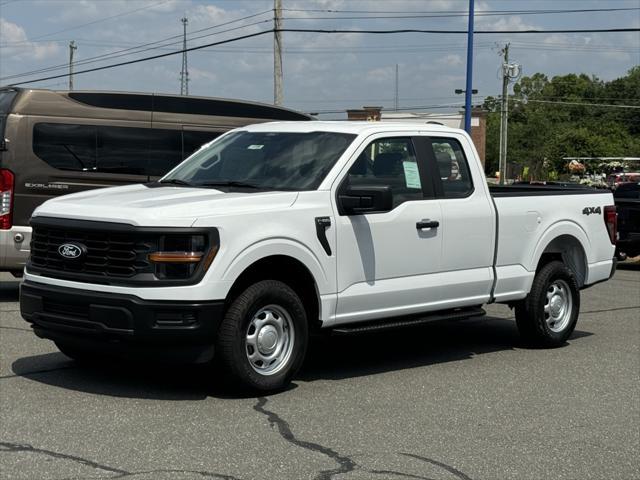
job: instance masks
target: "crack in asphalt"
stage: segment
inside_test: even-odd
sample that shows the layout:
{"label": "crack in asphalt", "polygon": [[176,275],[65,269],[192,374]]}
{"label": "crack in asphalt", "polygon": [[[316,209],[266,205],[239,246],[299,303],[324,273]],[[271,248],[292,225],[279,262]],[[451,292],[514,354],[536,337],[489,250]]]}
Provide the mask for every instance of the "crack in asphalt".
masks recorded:
{"label": "crack in asphalt", "polygon": [[129,474],[124,470],[100,464],[96,462],[80,457],[38,448],[28,444],[21,444],[6,442],[0,442],[0,452],[16,453],[21,452],[38,453],[46,455],[54,458],[68,460],[96,469],[99,469],[107,472],[121,474]]}
{"label": "crack in asphalt", "polygon": [[420,456],[415,454],[407,453],[399,453],[402,455],[408,457],[417,459],[440,467],[456,476],[461,480],[472,480],[471,478],[462,472],[453,467],[441,462],[425,457]]}
{"label": "crack in asphalt", "polygon": [[[206,471],[183,469],[159,469],[140,471],[128,471],[95,462],[78,456],[55,452],[50,450],[37,448],[27,444],[21,444],[6,442],[0,442],[0,452],[13,453],[25,452],[42,454],[53,458],[72,461],[97,470],[102,470],[116,475],[105,477],[111,479],[118,479],[131,478],[142,475],[166,473],[185,473],[196,474],[206,478],[214,478],[222,480],[242,480],[235,476]],[[87,478],[85,477],[67,477],[67,479],[72,478]]]}
{"label": "crack in asphalt", "polygon": [[213,472],[192,470],[174,469],[156,469],[154,470],[142,471],[128,472],[110,477],[110,479],[115,479],[130,478],[141,475],[165,473],[182,473],[197,474],[205,478],[214,478],[224,480],[241,480],[240,478],[230,475],[221,474]]}
{"label": "crack in asphalt", "polygon": [[298,439],[294,435],[288,423],[277,414],[265,408],[268,400],[264,397],[259,397],[257,403],[253,408],[256,412],[266,415],[271,427],[276,426],[281,437],[288,442],[294,445],[307,450],[320,453],[330,458],[338,464],[338,468],[320,471],[316,477],[316,480],[329,480],[336,475],[349,473],[357,468],[357,464],[350,458],[340,454],[328,447],[323,446],[319,444]]}
{"label": "crack in asphalt", "polygon": [[387,475],[391,474],[397,476],[421,480],[437,480],[430,477],[426,477],[412,474],[408,474],[395,471],[391,470],[368,470],[369,473],[380,475]]}

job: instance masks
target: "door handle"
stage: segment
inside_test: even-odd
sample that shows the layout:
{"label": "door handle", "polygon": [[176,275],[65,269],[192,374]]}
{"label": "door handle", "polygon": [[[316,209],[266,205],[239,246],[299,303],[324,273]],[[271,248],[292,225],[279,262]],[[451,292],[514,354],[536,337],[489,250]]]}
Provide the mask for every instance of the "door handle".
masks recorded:
{"label": "door handle", "polygon": [[439,221],[431,220],[423,220],[416,223],[416,229],[420,230],[428,228],[435,228],[439,227]]}

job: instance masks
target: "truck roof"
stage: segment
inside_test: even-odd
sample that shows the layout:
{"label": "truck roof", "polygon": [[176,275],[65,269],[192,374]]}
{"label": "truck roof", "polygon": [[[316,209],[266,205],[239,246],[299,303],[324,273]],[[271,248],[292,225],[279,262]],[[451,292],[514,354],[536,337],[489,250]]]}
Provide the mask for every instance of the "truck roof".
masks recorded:
{"label": "truck roof", "polygon": [[267,131],[300,132],[327,131],[332,132],[357,134],[396,131],[411,131],[426,130],[453,133],[464,133],[463,130],[453,128],[437,124],[431,123],[420,124],[415,122],[390,122],[378,121],[374,122],[364,121],[288,121],[284,122],[269,122],[241,127],[242,130],[260,132]]}

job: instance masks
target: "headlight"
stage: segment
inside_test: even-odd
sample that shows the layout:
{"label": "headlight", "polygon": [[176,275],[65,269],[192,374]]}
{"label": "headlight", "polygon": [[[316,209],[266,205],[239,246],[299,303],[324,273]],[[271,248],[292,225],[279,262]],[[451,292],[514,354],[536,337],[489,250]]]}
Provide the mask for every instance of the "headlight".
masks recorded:
{"label": "headlight", "polygon": [[168,234],[160,237],[157,251],[149,253],[148,258],[155,267],[155,276],[160,279],[186,279],[192,277],[200,269],[207,271],[219,249],[218,235],[207,236],[202,234]]}

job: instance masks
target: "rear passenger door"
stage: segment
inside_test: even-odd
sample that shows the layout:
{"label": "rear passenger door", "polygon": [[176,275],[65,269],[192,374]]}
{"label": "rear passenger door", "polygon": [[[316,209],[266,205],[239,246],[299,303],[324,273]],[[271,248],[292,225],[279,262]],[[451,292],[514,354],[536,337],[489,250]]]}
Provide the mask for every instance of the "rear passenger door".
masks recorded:
{"label": "rear passenger door", "polygon": [[442,286],[441,299],[445,307],[482,304],[489,299],[493,278],[492,270],[495,238],[495,214],[484,180],[484,174],[481,170],[469,141],[463,135],[441,136],[432,135],[421,137],[420,142],[424,145],[435,181],[435,192],[441,206],[442,216],[440,231],[442,237],[441,278]]}
{"label": "rear passenger door", "polygon": [[394,201],[390,211],[364,214],[341,214],[338,207],[336,217],[338,298],[335,324],[356,322],[413,313],[427,310],[440,299],[440,286],[437,276],[440,266],[442,242],[438,226],[424,227],[420,225],[441,221],[440,203],[434,197],[433,184],[411,134],[375,137],[363,145],[340,182],[335,198],[352,186],[372,187],[389,186]]}

